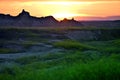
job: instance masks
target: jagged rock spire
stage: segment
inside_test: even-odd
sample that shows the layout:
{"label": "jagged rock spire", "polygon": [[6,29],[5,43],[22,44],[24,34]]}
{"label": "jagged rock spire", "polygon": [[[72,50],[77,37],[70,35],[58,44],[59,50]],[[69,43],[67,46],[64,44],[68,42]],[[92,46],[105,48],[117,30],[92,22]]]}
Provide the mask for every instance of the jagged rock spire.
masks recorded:
{"label": "jagged rock spire", "polygon": [[21,9],[21,14],[20,12],[18,16],[14,16],[13,18],[13,16],[1,14],[0,17],[1,20],[0,21],[2,24],[2,25],[0,23],[0,26],[28,26],[28,27],[31,26],[29,27],[34,26],[43,26],[41,27],[46,26],[44,27],[49,26],[53,26],[51,27],[56,26],[79,26],[83,25],[79,22],[73,19],[69,19],[65,18],[61,21],[60,22],[56,20],[53,16],[39,17],[37,17],[31,16],[29,12],[24,9],[22,11]]}
{"label": "jagged rock spire", "polygon": [[18,16],[25,16],[23,17],[27,16],[30,16],[30,13],[26,11],[25,10],[24,8],[22,11]]}
{"label": "jagged rock spire", "polygon": [[23,9],[21,13],[30,13],[24,10],[26,9]]}
{"label": "jagged rock spire", "polygon": [[22,11],[22,12],[26,12],[24,8]]}
{"label": "jagged rock spire", "polygon": [[70,20],[73,20],[74,22],[74,17]]}

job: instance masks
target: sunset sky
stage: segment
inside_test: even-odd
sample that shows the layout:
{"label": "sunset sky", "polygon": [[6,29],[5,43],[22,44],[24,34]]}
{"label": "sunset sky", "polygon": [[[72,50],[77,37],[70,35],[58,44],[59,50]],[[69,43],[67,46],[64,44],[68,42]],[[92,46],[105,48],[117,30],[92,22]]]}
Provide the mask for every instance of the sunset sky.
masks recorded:
{"label": "sunset sky", "polygon": [[[33,16],[39,16],[37,17],[46,16],[53,15],[55,18],[59,20],[65,18],[70,18],[74,17],[77,20],[96,19],[111,19],[115,18],[119,19],[120,13],[120,1],[118,0],[119,1],[112,0],[114,1],[110,0],[105,0],[107,1],[103,0],[75,0],[77,1],[73,0],[0,0],[0,13],[9,14],[13,15],[14,16],[18,15],[22,10],[23,9],[24,9],[29,12]],[[112,17],[107,17],[109,16],[114,16]]]}

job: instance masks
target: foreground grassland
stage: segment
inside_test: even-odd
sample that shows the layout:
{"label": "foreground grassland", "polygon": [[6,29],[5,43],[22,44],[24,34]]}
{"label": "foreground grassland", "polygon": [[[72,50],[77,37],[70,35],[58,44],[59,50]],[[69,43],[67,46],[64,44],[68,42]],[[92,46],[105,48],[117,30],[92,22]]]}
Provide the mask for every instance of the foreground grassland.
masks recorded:
{"label": "foreground grassland", "polygon": [[[120,32],[119,34],[120,29],[108,29],[102,28],[98,29],[92,28],[81,28],[75,27],[65,28],[50,28],[46,27],[46,28],[17,28],[4,28],[0,29],[0,55],[19,54],[26,53],[27,51],[28,55],[29,55],[30,50],[37,48],[41,49],[42,47],[45,55],[43,55],[23,56],[24,57],[9,59],[5,58],[5,59],[0,58],[0,80],[120,80]],[[98,40],[90,40],[86,41],[82,40],[72,39],[65,35],[70,31],[83,31],[81,30],[88,31],[86,30],[96,33],[101,30],[101,38],[99,34],[98,36]],[[53,52],[49,52],[52,49],[60,49],[63,51]],[[48,55],[44,52],[49,51]],[[32,51],[33,54],[37,52],[36,50],[36,52]],[[83,35],[78,35],[78,37],[82,36]],[[38,49],[38,52],[42,52],[40,51]],[[48,47],[51,46],[53,47]]]}
{"label": "foreground grassland", "polygon": [[117,40],[103,41],[87,41],[81,42],[70,40],[64,40],[59,42],[55,42],[52,44],[54,47],[58,47],[62,48],[67,49],[67,51],[63,53],[49,54],[42,56],[37,56],[25,57],[14,60],[21,65],[6,66],[2,65],[0,67],[0,80],[120,80],[120,39],[115,39]]}

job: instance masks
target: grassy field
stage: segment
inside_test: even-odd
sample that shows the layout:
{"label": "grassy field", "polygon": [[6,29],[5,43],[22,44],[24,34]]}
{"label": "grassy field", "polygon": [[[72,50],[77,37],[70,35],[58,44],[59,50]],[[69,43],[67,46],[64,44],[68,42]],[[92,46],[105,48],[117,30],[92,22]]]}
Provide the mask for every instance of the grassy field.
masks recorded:
{"label": "grassy field", "polygon": [[[87,34],[85,36],[92,36],[89,38],[93,37],[94,40],[99,40],[103,41],[104,40],[119,39],[120,31],[120,29],[116,28],[112,29],[114,28],[96,28],[90,27],[92,28],[80,27],[33,27],[35,28],[31,27],[32,28],[28,27],[23,28],[19,27],[15,28],[16,27],[12,27],[8,28],[0,28],[0,54],[15,53],[20,52],[24,52],[26,50],[30,47],[35,45],[39,43],[49,43],[49,41],[54,40],[64,40],[68,39],[69,40],[71,36],[75,41],[76,39],[77,40],[77,36],[76,38],[73,36],[76,35],[79,37],[79,33],[84,36],[84,35],[86,32]],[[76,45],[76,48],[80,48],[79,49],[83,47],[90,48],[90,46],[86,45],[84,45],[80,43],[73,41],[72,42],[70,41],[62,41],[63,45],[62,46],[61,42],[57,43],[53,43],[53,44],[56,48],[58,46],[59,48],[61,43],[61,47],[67,48],[71,48],[72,50],[72,45],[74,49]],[[74,31],[80,31],[82,32],[78,32],[78,34]],[[75,34],[73,35],[72,34],[72,30]],[[14,49],[10,47],[15,47]],[[90,35],[88,34],[89,32],[90,34]],[[114,48],[115,47],[111,48],[114,49]],[[24,50],[22,49],[23,47],[24,49]],[[71,43],[73,44],[68,44]],[[82,33],[84,32],[84,34]],[[92,46],[91,48],[93,48]],[[65,44],[67,45],[64,45]],[[107,51],[107,48],[106,49]]]}
{"label": "grassy field", "polygon": [[49,54],[42,56],[35,56],[19,58],[15,60],[19,65],[8,66],[0,65],[0,80],[120,80],[120,39],[115,39],[117,40],[103,41],[82,41],[82,42],[71,40],[65,40],[57,42],[55,42],[52,44],[54,47],[58,47],[62,48],[67,49],[67,52],[61,53]]}
{"label": "grassy field", "polygon": [[[41,46],[41,42],[42,43],[42,47],[46,45],[51,45],[53,50],[54,49],[60,49],[65,50],[62,52],[54,52],[43,55],[25,56],[20,58],[10,59],[4,59],[0,58],[0,80],[120,80],[120,40],[119,33],[118,33],[120,29],[112,29],[98,28],[100,29],[94,28],[85,28],[71,27],[51,28],[45,27],[43,28],[1,28],[0,31],[0,55],[3,54],[8,55],[6,54],[14,53],[18,53],[28,51],[32,48],[29,47],[37,46]],[[66,36],[64,35],[68,32],[65,31],[77,31],[80,30],[84,30],[84,31],[88,30],[93,31],[96,33],[97,31],[101,31],[101,34],[104,34],[99,38],[103,38],[104,39],[96,40],[91,40],[87,41],[79,40],[72,40]],[[108,39],[110,38],[111,40]],[[51,41],[54,40],[56,41]]]}
{"label": "grassy field", "polygon": [[82,27],[78,27],[72,26],[74,27],[0,27],[0,30],[4,29],[5,30],[21,30],[19,31],[23,30],[21,31],[25,30],[29,31],[27,30],[36,30],[49,31],[57,31],[70,30],[116,30],[120,29],[119,27],[115,28],[111,28],[99,27],[90,26],[88,27],[84,26]]}

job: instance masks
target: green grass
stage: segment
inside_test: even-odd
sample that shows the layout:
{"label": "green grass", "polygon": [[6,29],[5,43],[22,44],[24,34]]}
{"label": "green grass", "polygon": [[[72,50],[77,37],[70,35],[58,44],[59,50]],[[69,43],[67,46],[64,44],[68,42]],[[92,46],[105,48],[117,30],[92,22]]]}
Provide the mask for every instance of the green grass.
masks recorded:
{"label": "green grass", "polygon": [[117,40],[104,41],[87,41],[83,42],[84,44],[92,46],[96,48],[96,50],[98,50],[100,52],[107,53],[105,54],[110,53],[108,54],[115,53],[120,53],[120,39],[115,39]]}
{"label": "green grass", "polygon": [[16,59],[16,62],[23,64],[30,64],[36,62],[42,62],[46,61],[53,60],[60,58],[66,55],[69,55],[67,53],[65,54],[61,53],[57,53],[55,54],[49,53],[49,54],[42,56],[36,56],[24,57]]}
{"label": "green grass", "polygon": [[36,64],[36,62],[40,63],[49,62],[54,65],[57,65],[58,63],[58,65],[62,63],[64,63],[64,62],[69,64],[70,63],[75,62],[81,60],[79,61],[85,62],[93,60],[100,59],[101,56],[99,52],[95,51],[82,52],[77,50],[73,51],[69,51],[64,53],[50,53],[46,55],[42,56],[35,56],[25,57],[19,58],[15,60],[17,63],[24,64],[25,65],[30,64],[30,65],[35,62]]}
{"label": "green grass", "polygon": [[83,50],[92,49],[96,49],[94,47],[87,45],[81,43],[76,41],[70,40],[63,40],[65,41],[56,42],[52,44],[56,47],[59,47],[67,49],[76,49]]}
{"label": "green grass", "polygon": [[114,40],[110,43],[112,44],[119,47],[120,45],[120,39],[116,39],[118,40]]}
{"label": "green grass", "polygon": [[[54,47],[63,48],[67,50],[66,52],[54,53],[50,53],[46,55],[38,56],[36,56],[24,57],[12,60],[14,62],[18,64],[11,63],[7,64],[4,64],[4,65],[0,63],[0,80],[120,80],[120,39],[115,39],[117,40],[105,41],[84,41],[80,42],[71,40],[65,40],[58,42],[52,43],[52,44]],[[39,41],[38,37],[42,34],[44,34],[41,31],[46,31],[51,33],[51,30],[57,31],[62,34],[64,32],[59,32],[65,29],[66,30],[78,30],[81,28],[71,28],[67,29],[63,28],[55,28],[57,29],[49,28],[44,28],[40,31],[34,30],[32,29],[28,30],[27,28],[25,29],[21,29],[17,28],[19,29],[11,29],[14,31],[16,31],[22,33],[22,35],[26,35],[27,36],[21,36],[26,38],[24,39],[29,39],[29,41],[23,42],[22,43],[16,42],[15,43],[19,44],[25,47],[25,48],[29,48],[31,46],[35,45],[39,43]],[[1,48],[0,51],[0,53],[7,53],[12,52],[11,50],[3,48]],[[87,30],[96,30],[91,28],[90,28],[88,29],[84,29]],[[36,37],[37,40],[33,41]],[[12,33],[10,35],[14,37]],[[99,29],[102,30],[107,30],[105,29]],[[9,28],[8,31],[11,31]],[[1,62],[2,60],[2,59],[0,60]],[[8,62],[10,61],[8,60],[7,60]],[[6,30],[5,33],[7,30],[6,28]],[[34,38],[34,39],[30,39],[33,38]]]}
{"label": "green grass", "polygon": [[49,31],[54,30],[55,31],[68,30],[114,30],[118,29],[116,30],[120,29],[120,28],[108,28],[102,27],[98,28],[94,26],[92,26],[86,27],[88,26],[84,27],[86,26],[82,27],[74,27],[76,26],[71,27],[65,26],[67,27],[8,27],[10,28],[6,27],[8,28],[2,27],[0,29],[9,30],[17,30],[21,31],[28,30],[43,30],[47,31],[45,30]]}
{"label": "green grass", "polygon": [[25,48],[28,48],[35,45],[39,43],[40,42],[32,41],[25,41],[20,44]]}
{"label": "green grass", "polygon": [[17,50],[4,48],[0,48],[0,55],[2,53],[3,54],[14,53],[19,52]]}
{"label": "green grass", "polygon": [[[63,65],[59,65],[41,69],[35,69],[35,67],[31,69],[29,69],[28,65],[27,68],[25,70],[17,72],[15,75],[8,74],[10,73],[10,70],[8,69],[7,68],[8,72],[4,73],[6,74],[1,74],[0,76],[0,80],[24,80],[22,79],[27,80],[49,80],[47,79],[52,80],[89,80],[87,79],[92,80],[119,80],[120,78],[120,65],[119,60],[115,58],[115,55],[117,54],[115,54],[108,57],[102,57],[101,59],[97,60],[90,61],[86,63],[79,61],[69,64],[64,63]],[[120,58],[120,56],[116,56],[119,58]],[[20,69],[19,67],[18,71]],[[41,65],[36,65],[39,66]]]}
{"label": "green grass", "polygon": [[0,80],[49,80],[89,80],[120,80],[120,56],[119,45],[116,45],[116,43],[119,44],[119,40],[105,41],[94,41],[86,42],[86,41],[81,43],[81,42],[74,41],[70,40],[63,40],[65,41],[56,42],[52,44],[56,47],[61,47],[67,49],[68,49],[68,51],[63,53],[50,53],[46,55],[40,56],[34,56],[19,58],[14,61],[21,65],[13,65],[12,67],[8,66],[0,66]]}

